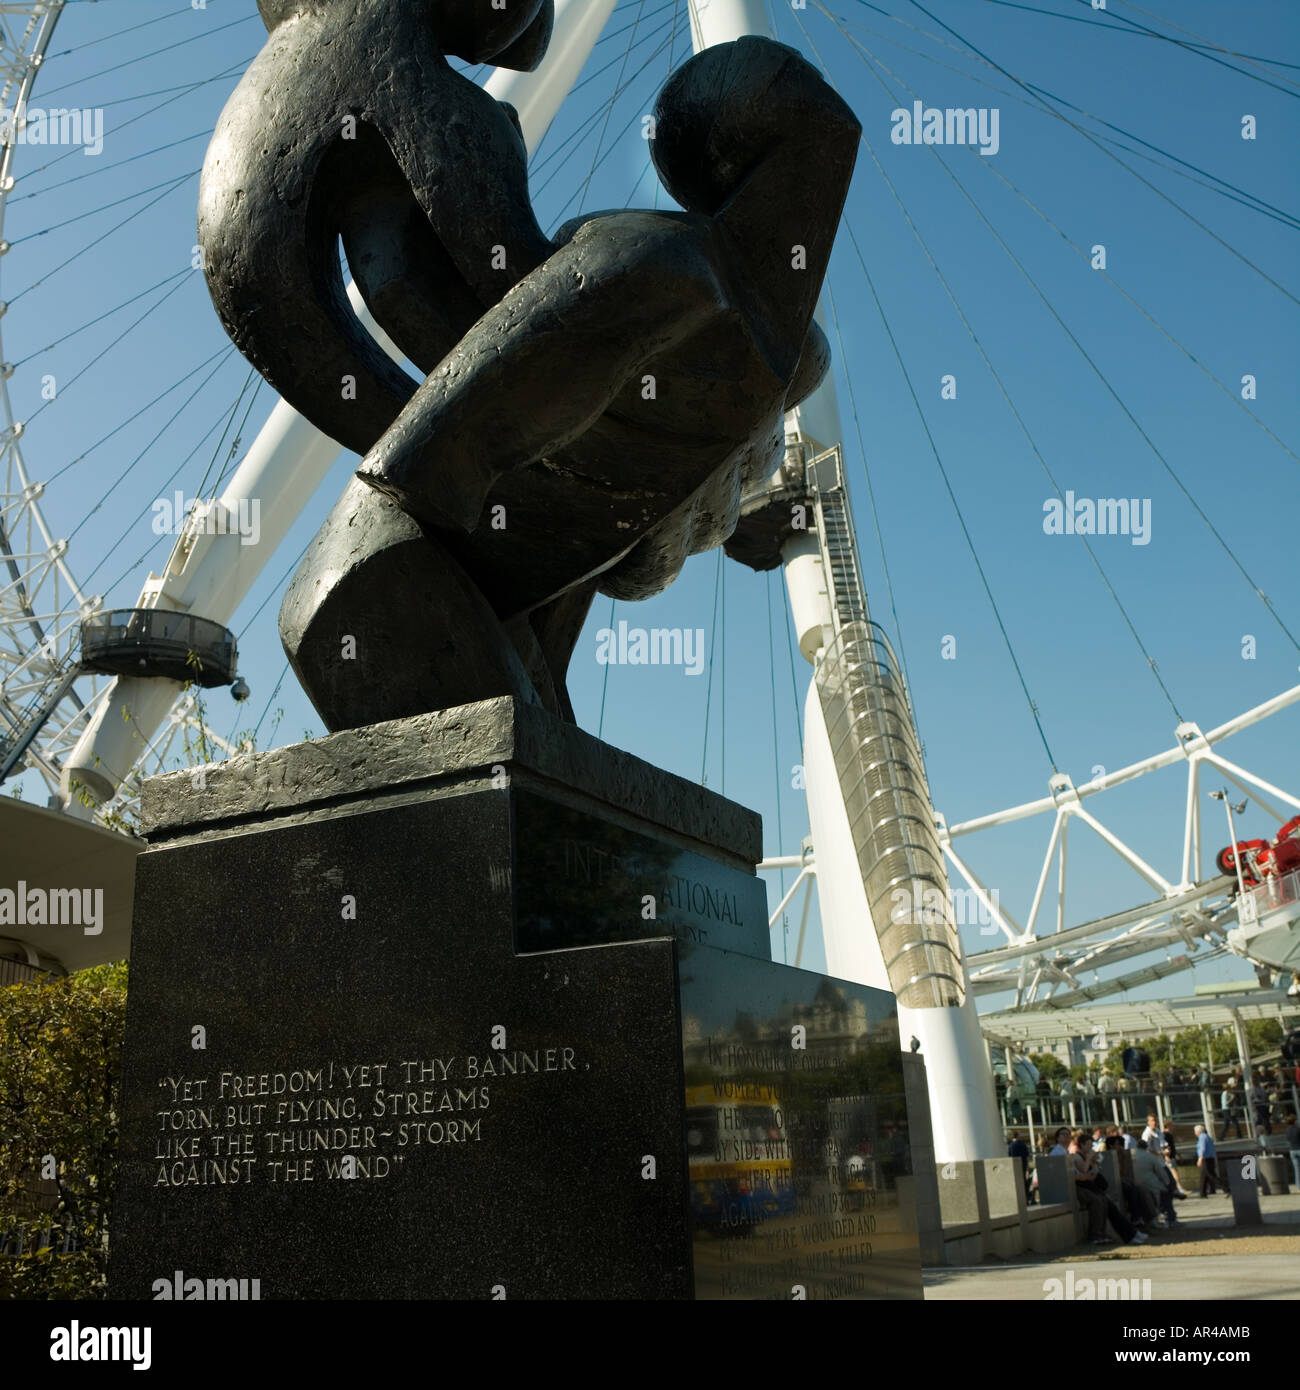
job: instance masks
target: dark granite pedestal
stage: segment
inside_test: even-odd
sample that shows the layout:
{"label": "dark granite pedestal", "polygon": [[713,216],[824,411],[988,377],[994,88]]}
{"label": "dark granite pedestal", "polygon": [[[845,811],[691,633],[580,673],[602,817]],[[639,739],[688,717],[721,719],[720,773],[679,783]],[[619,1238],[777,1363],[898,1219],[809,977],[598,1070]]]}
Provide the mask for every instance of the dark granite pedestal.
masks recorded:
{"label": "dark granite pedestal", "polygon": [[757,816],[531,709],[503,699],[341,734],[148,783],[136,898],[110,1290],[118,1298],[920,1298],[920,1271],[909,1183],[907,1117],[893,995],[770,962]]}

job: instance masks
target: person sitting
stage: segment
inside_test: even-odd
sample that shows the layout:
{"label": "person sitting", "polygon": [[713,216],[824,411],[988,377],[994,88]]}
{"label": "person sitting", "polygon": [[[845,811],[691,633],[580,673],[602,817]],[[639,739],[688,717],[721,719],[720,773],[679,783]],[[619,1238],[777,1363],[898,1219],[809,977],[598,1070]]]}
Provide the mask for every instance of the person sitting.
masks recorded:
{"label": "person sitting", "polygon": [[1178,1224],[1173,1204],[1174,1184],[1161,1155],[1152,1151],[1144,1140],[1139,1140],[1133,1156],[1135,1184],[1139,1200],[1151,1220],[1158,1214],[1162,1214],[1168,1227]]}
{"label": "person sitting", "polygon": [[1094,1246],[1115,1243],[1106,1234],[1107,1220],[1125,1244],[1144,1244],[1149,1238],[1134,1227],[1114,1203],[1105,1194],[1105,1185],[1098,1168],[1096,1156],[1092,1153],[1091,1136],[1083,1131],[1076,1137],[1077,1151],[1071,1160],[1076,1193],[1089,1218],[1089,1239]]}

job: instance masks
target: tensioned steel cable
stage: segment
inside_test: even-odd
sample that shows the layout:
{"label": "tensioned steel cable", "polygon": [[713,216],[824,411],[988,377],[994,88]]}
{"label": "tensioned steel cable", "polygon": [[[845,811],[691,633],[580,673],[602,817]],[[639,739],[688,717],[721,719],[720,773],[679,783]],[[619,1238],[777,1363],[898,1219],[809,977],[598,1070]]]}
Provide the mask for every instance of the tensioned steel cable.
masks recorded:
{"label": "tensioned steel cable", "polygon": [[[1038,707],[1029,690],[1025,677],[953,487],[902,354],[851,226],[846,219],[845,224],[864,276],[917,413],[970,553],[996,621],[1053,773],[1059,771],[1043,726]],[[802,21],[796,12],[796,18],[825,73],[826,68]]]}
{"label": "tensioned steel cable", "polygon": [[[670,79],[674,71],[676,62],[675,51],[680,9],[683,0],[674,0],[673,15],[673,25],[670,35],[670,45],[668,59],[668,68],[666,80]],[[660,199],[663,189],[661,181],[656,177],[653,186],[653,208],[659,211]],[[653,168],[653,160],[647,157],[647,168]],[[689,0],[684,1],[689,5]]]}
{"label": "tensioned steel cable", "polygon": [[[160,495],[166,491],[227,418],[228,410],[224,404],[221,411],[173,471],[158,487]],[[102,568],[112,554],[124,543],[131,532],[131,528],[153,508],[153,501],[147,501],[123,527],[117,541],[113,543],[86,577],[87,582]],[[108,586],[110,594],[125,579],[138,572],[150,553],[165,539],[159,536]],[[177,413],[177,417],[186,410],[197,395],[215,376],[222,364],[218,363]]]}
{"label": "tensioned steel cable", "polygon": [[[586,119],[557,149],[547,156],[548,160],[558,154],[568,144],[574,145],[536,190],[534,197],[538,197],[567,166],[567,162],[577,151],[580,142],[595,126],[603,114],[603,108]],[[658,59],[669,46],[670,39],[663,39],[639,68],[614,94],[611,103],[618,100]],[[618,146],[617,142],[598,159],[596,167],[603,163]],[[635,114],[619,134],[624,134],[640,116]],[[569,198],[561,211],[560,217],[575,200],[576,194]]]}
{"label": "tensioned steel cable", "polygon": [[[1158,39],[1185,50],[1191,55],[1213,63],[1293,98],[1300,98],[1300,91],[1290,90],[1276,82],[1268,79],[1278,75],[1270,73],[1266,77],[1249,72],[1212,53],[1161,33],[1129,18],[1117,10],[1107,12],[1113,22],[1103,26],[1111,30],[1121,25],[1129,26],[1130,30]],[[1293,88],[1297,85],[1290,79],[1281,78]],[[1090,7],[1090,0],[1080,0],[1085,5]],[[1255,59],[1246,59],[1254,65],[1259,66]]]}
{"label": "tensioned steel cable", "polygon": [[[921,246],[953,305],[985,362],[991,374],[998,385],[1007,404],[1025,436],[1026,439],[1058,496],[1064,500],[1064,496],[1060,487],[1015,404],[999,374],[985,351],[983,346],[957,300],[946,278],[943,274],[919,231],[907,212],[894,186],[886,174],[869,142],[864,138],[864,142],[877,168],[881,174],[912,229],[915,236]],[[1159,673],[1157,665],[1139,634],[1125,606],[1120,599],[1093,548],[1085,536],[1080,537],[1108,591],[1111,595],[1123,617],[1128,628],[1158,682],[1177,719],[1181,723],[1181,717],[1178,712],[1177,705]],[[949,178],[956,186],[993,236],[1003,250],[1029,282],[1063,328],[1065,328],[1064,322],[1033,279],[1020,260],[997,231],[969,192],[953,172],[945,160],[939,155],[937,151],[930,147],[933,154]],[[897,103],[898,97],[867,63],[868,70],[875,78],[891,101]],[[1244,575],[1246,573],[1233,553],[1224,543],[1229,555],[1235,562]],[[1190,495],[1175,475],[1175,480],[1188,498],[1191,500]],[[1291,451],[1281,440],[1276,440],[1292,457],[1296,457]],[[1265,597],[1259,589],[1252,582],[1247,574],[1247,580],[1252,583],[1252,586],[1261,597]],[[897,79],[906,90],[913,95],[910,88],[901,79]],[[1159,327],[1161,326],[1143,309],[1143,314]],[[1262,422],[1258,422],[1272,438],[1277,438],[1267,428],[1262,426]],[[1165,333],[1171,340],[1181,347],[1171,334]],[[1192,354],[1183,348],[1191,360],[1196,361]],[[1207,371],[1213,380],[1222,387],[1222,383],[1218,383],[1216,379]],[[1072,341],[1078,346],[1077,340],[1070,334]],[[1131,297],[1125,293],[1125,297],[1135,304]],[[1265,601],[1271,612],[1273,607]],[[1157,454],[1163,463],[1163,457]],[[1229,396],[1235,399],[1229,391]],[[1284,624],[1282,629],[1286,631]],[[987,161],[983,161],[987,166]],[[1299,457],[1296,462],[1300,462]]]}
{"label": "tensioned steel cable", "polygon": [[[101,496],[91,509],[86,513],[78,524],[69,534],[67,538],[70,541],[87,523],[90,519],[108,499],[116,489],[143,459],[176,419],[178,418],[189,401],[187,401],[182,407],[175,412],[156,434],[152,437],[147,445],[136,456],[120,473],[109,487]],[[228,358],[233,349],[233,345],[231,348],[213,356],[219,356],[224,360]],[[192,400],[200,388],[207,382],[205,381],[195,392],[189,399]],[[128,420],[118,427],[119,430],[132,421]],[[217,367],[222,364],[218,361]],[[138,417],[132,416],[132,420]],[[105,436],[106,439],[112,436]],[[138,415],[144,411],[136,413]],[[211,357],[208,361],[212,361]],[[81,457],[85,457],[84,453]],[[111,433],[116,433],[116,430]]]}
{"label": "tensioned steel cable", "polygon": [[[1183,166],[1178,168],[1142,151],[1123,144],[1112,136],[1100,135],[1102,141],[1177,175],[1226,199],[1290,228],[1300,230],[1300,218],[1235,185],[1158,145],[1063,98],[1053,98],[1086,118]],[[1063,113],[1045,105],[1037,95],[1031,100],[964,69],[958,68],[922,50],[818,5],[836,23],[858,30],[1018,103],[1037,113],[1068,125],[1073,125]],[[962,57],[971,57],[937,35],[909,26]],[[1024,88],[1036,93],[1046,90],[1025,82]],[[996,71],[991,63],[976,59],[984,66]]]}
{"label": "tensioned steel cable", "polygon": [[[1084,128],[1066,118],[1068,123],[1092,145],[1128,172],[1163,201],[1172,206],[1213,240],[1300,308],[1300,299],[1203,223],[1185,208],[1117,156]],[[1032,85],[1022,81],[929,11],[917,0],[909,0],[912,4],[935,23],[939,24],[1019,87],[1038,96],[1038,92]]]}
{"label": "tensioned steel cable", "polygon": [[192,15],[194,11],[193,5],[187,5],[181,8],[93,39],[89,39],[53,54],[47,56],[46,62],[56,58],[61,58],[111,40],[120,38],[131,32],[184,15]]}
{"label": "tensioned steel cable", "polygon": [[[607,103],[598,106],[588,115],[559,143],[547,149],[544,141],[529,166],[530,176],[534,177],[568,147],[591,131],[601,118]],[[570,97],[610,70],[619,62],[620,58],[611,58],[608,62],[581,80],[571,89]],[[647,30],[635,46],[639,47],[649,42],[671,23],[675,28],[677,17],[675,13],[670,18]],[[668,6],[664,5],[651,14],[661,14]],[[608,100],[612,103],[622,91],[617,91]],[[632,80],[646,69],[644,65]]]}
{"label": "tensioned steel cable", "polygon": [[784,614],[786,634],[786,649],[789,663],[795,724],[799,744],[801,765],[804,759],[803,725],[795,671],[795,645],[789,602],[783,602],[782,609]]}
{"label": "tensioned steel cable", "polygon": [[243,416],[224,462],[212,487],[213,495],[217,495],[228,471],[236,460],[248,421],[265,381],[258,374],[253,383],[253,389]]}
{"label": "tensioned steel cable", "polygon": [[208,479],[216,463],[235,417],[254,378],[259,376],[255,368],[250,367],[241,386],[237,397],[227,413],[226,424],[209,460],[196,491],[196,497],[206,497]]}
{"label": "tensioned steel cable", "polygon": [[[769,647],[769,665],[773,742],[773,749],[777,818],[777,830],[776,841],[779,848],[781,843],[784,827],[781,805],[781,788],[782,784],[777,691],[776,687],[774,626],[772,616],[772,570],[765,572],[765,601]],[[786,872],[783,867],[780,871],[781,890],[784,898]]]}
{"label": "tensioned steel cable", "polygon": [[[184,281],[178,280],[176,284],[156,301],[137,319],[69,379],[60,389],[63,395],[116,347],[163,304],[182,288]],[[32,414],[25,423],[29,425],[59,398],[55,397],[44,401]],[[60,476],[67,468],[59,470],[50,480],[52,482]]]}
{"label": "tensioned steel cable", "polygon": [[[255,744],[261,728],[272,703],[278,694],[285,677],[289,673],[290,662],[286,659],[279,678],[253,730],[252,737]],[[278,724],[278,719],[277,724],[273,727],[272,736]]]}
{"label": "tensioned steel cable", "polygon": [[[1115,11],[1099,11],[1093,8],[1090,0],[1081,0],[1091,13],[1091,17],[1071,15],[1026,4],[1019,0],[986,0],[991,4],[1077,24],[1087,24],[1098,30],[1119,33],[1131,37],[1147,37],[1156,39],[1187,50],[1195,56],[1207,56],[1196,50],[1214,45],[1190,44],[1142,26],[1127,28],[1122,26],[1135,24]],[[1219,52],[1250,62],[1262,61],[1248,55],[1218,48]],[[1243,76],[1260,81],[1254,74],[1242,72]],[[1293,67],[1298,66],[1279,62],[1279,66]],[[1107,22],[1108,18],[1119,22]]]}
{"label": "tensioned steel cable", "polygon": [[278,580],[270,589],[267,595],[248,619],[238,633],[238,638],[242,639],[252,625],[264,610],[273,597],[278,596],[283,585],[288,581],[315,540],[314,535],[290,563]]}
{"label": "tensioned steel cable", "polygon": [[[602,737],[606,705],[606,699],[609,681],[609,673],[612,662],[608,659],[611,654],[607,651],[607,657],[603,679],[597,738]],[[611,596],[610,603],[610,611],[607,629],[612,635],[614,630],[613,623],[616,604],[616,599]]]}
{"label": "tensioned steel cable", "polygon": [[[953,181],[958,187],[1004,251],[1016,266],[1044,305],[1073,344],[1132,424],[1166,472],[1213,535],[1229,558],[1262,602],[1280,629],[1287,637],[1290,642],[1300,650],[1300,644],[1275,609],[1270,598],[1260,586],[1254,580],[1232,548],[1214,525],[1208,516],[1182,481],[1172,466],[1147,433],[1122,397],[1117,392],[1105,374],[1086,350],[1041,288],[1019,259],[988,220],[978,205],[952,173],[945,162],[940,158],[940,163]],[[863,136],[863,141],[890,188],[891,191],[902,207],[901,201],[876,157],[869,143]],[[927,248],[925,248],[927,256],[936,272],[947,288],[946,282],[934,261]],[[1136,630],[1130,622],[1130,628],[1137,639]],[[924,243],[918,231],[916,233],[917,237],[924,247]],[[1037,454],[1045,469],[1047,467],[1040,454]],[[1166,689],[1166,695],[1172,706],[1173,702]],[[1155,663],[1151,662],[1152,670],[1156,671]],[[1161,679],[1162,690],[1165,684]],[[1030,437],[1026,429],[1026,437]],[[903,215],[907,216],[905,208]],[[852,238],[852,232],[850,227],[850,235]],[[1011,404],[1009,398],[1007,404]],[[854,243],[856,250],[856,239]],[[1000,381],[994,373],[995,378]],[[1118,597],[1115,602],[1119,602]]]}
{"label": "tensioned steel cable", "polygon": [[[597,139],[592,162],[579,196],[580,205],[584,202],[597,167],[615,103],[612,99],[605,105],[601,127]],[[636,14],[627,46],[622,56],[619,73],[615,83],[616,93],[622,90],[628,62],[635,43],[636,31],[642,17],[646,0],[639,0]]]}
{"label": "tensioned steel cable", "polygon": [[[652,205],[655,210],[659,209],[660,198],[663,191],[661,180],[654,176],[653,158],[648,151],[642,170],[634,183],[623,205],[624,210],[630,208],[647,177],[652,177],[653,187],[653,200]],[[675,56],[675,46],[679,19],[675,19],[669,42],[669,74],[671,74]]]}
{"label": "tensioned steel cable", "polygon": [[[620,146],[620,141],[642,118],[642,113],[636,111],[625,124],[619,132],[619,139],[614,141],[596,161],[595,168],[599,168]],[[669,40],[664,40],[638,72],[626,85],[630,88],[632,84],[663,52],[669,45]],[[559,211],[555,219],[558,224],[575,202],[578,195],[575,193],[569,197]],[[554,172],[547,182],[554,178]]]}
{"label": "tensioned steel cable", "polygon": [[1057,94],[1051,92],[1037,84],[1025,82],[1023,86],[1040,98],[1045,97],[1079,114],[1116,133],[1158,152],[1222,186],[1226,197],[1229,192],[1235,195],[1232,200],[1238,202],[1249,200],[1245,206],[1258,206],[1258,210],[1267,212],[1290,226],[1296,222],[1295,216],[1221,177],[1173,153]]}
{"label": "tensioned steel cable", "polygon": [[95,207],[56,223],[50,224],[24,236],[15,238],[11,242],[11,246],[16,246],[33,240],[81,221],[165,187],[169,188],[176,181],[195,176],[201,171],[196,168],[173,179],[169,179]]}
{"label": "tensioned steel cable", "polygon": [[[213,469],[217,467],[217,460],[221,455],[221,449],[225,442],[225,438],[229,433],[245,397],[245,393],[253,383],[253,378],[262,381],[256,367],[250,367],[245,378],[225,421],[225,428],[221,432],[221,437],[217,442],[217,446],[203,471],[203,475],[195,491],[196,498],[207,498],[207,483]],[[236,433],[234,448],[239,449],[239,438],[250,412],[246,410],[243,414],[243,422]],[[221,484],[221,474],[225,474],[225,463],[222,463],[221,471],[213,485],[213,496],[217,496],[217,489]],[[249,410],[253,410],[253,400],[249,399]],[[255,390],[253,394],[255,399],[257,394]]]}
{"label": "tensioned steel cable", "polygon": [[[1187,34],[1201,44],[1218,52],[1264,67],[1283,67],[1300,70],[1300,64],[1290,63],[1277,59],[1259,57],[1255,55],[1248,55],[1226,49],[1206,37],[1185,29],[1169,20],[1141,8],[1130,0],[1117,0],[1123,7],[1145,16],[1181,33]],[[1155,37],[1164,38],[1168,37],[1155,31],[1150,31]],[[1116,13],[1116,17],[1124,18]]]}
{"label": "tensioned steel cable", "polygon": [[[176,88],[163,89],[173,94],[155,106],[130,118],[114,128],[115,135],[203,87],[218,81],[226,80],[241,73],[248,66],[246,61],[208,79],[204,79]],[[25,179],[45,171],[82,152],[82,147],[73,146],[62,154],[25,174]],[[125,103],[161,93],[155,92],[131,98],[123,98],[122,102],[104,103],[103,107]]]}
{"label": "tensioned steel cable", "polygon": [[24,296],[39,287],[125,226],[147,211],[179,188],[194,176],[190,173],[186,173],[170,183],[166,189],[113,227],[85,245],[72,255],[13,296],[9,301],[10,307]]}
{"label": "tensioned steel cable", "polygon": [[[96,167],[82,174],[63,179],[23,194],[11,196],[8,200],[9,205],[35,197],[42,197],[53,191],[117,169],[198,139],[210,139],[212,132],[209,127],[191,134],[128,157],[108,163],[96,162]],[[42,166],[24,175],[24,184],[36,173],[49,166]]]}
{"label": "tensioned steel cable", "polygon": [[201,33],[182,39],[158,49],[126,59],[108,68],[65,82],[61,86],[42,91],[42,100],[46,100],[55,93],[75,87],[81,89],[93,80],[118,72],[154,57],[171,53],[180,48],[212,37],[234,27],[252,22],[260,22],[259,15],[246,15],[222,25],[205,29]]}
{"label": "tensioned steel cable", "polygon": [[233,345],[228,345],[224,348],[219,349],[188,372],[126,419],[53,474],[49,481],[54,482],[77,464],[83,461],[95,450],[146,411],[158,403],[220,356],[229,354],[234,351]]}
{"label": "tensioned steel cable", "polygon": [[190,268],[186,267],[127,299],[110,309],[19,359],[12,364],[17,369],[38,356],[64,343],[115,314],[124,308],[175,280],[189,276],[192,272]]}

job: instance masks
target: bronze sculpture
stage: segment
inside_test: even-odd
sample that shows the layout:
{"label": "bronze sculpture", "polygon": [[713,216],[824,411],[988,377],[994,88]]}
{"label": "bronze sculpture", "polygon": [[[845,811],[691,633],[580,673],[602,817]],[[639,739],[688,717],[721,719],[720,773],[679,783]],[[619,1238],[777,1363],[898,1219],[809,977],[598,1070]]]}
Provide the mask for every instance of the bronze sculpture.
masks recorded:
{"label": "bronze sculpture", "polygon": [[[552,0],[522,0],[504,14],[470,0],[400,4],[392,0],[263,0],[270,38],[225,109],[204,165],[199,233],[212,298],[232,339],[277,390],[318,427],[363,456],[360,469],[300,565],[281,610],[281,632],[296,672],[329,728],[344,728],[509,693],[571,718],[563,676],[594,593],[641,599],[667,587],[689,555],[721,545],[735,528],[742,489],[780,462],[783,413],[817,386],[828,366],[828,346],[812,318],[856,156],[859,126],[846,104],[793,49],[756,37],[704,50],[672,75],[655,103],[652,159],[681,212],[626,211],[577,217],[546,239],[528,202],[526,156],[517,118],[447,64],[446,54],[528,68],[541,60],[550,29]],[[347,304],[337,250],[340,238],[357,287],[379,323],[426,378],[415,382],[368,337]]]}

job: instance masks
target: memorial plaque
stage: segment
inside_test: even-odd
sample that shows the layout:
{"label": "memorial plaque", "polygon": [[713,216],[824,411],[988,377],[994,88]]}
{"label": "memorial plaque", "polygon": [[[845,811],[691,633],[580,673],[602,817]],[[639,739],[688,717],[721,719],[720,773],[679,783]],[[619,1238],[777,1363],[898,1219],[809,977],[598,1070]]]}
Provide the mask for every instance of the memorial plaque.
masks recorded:
{"label": "memorial plaque", "polygon": [[671,934],[684,943],[732,949],[765,960],[771,957],[765,885],[751,872],[703,856],[522,789],[515,795],[518,895],[517,948],[525,952]]}

